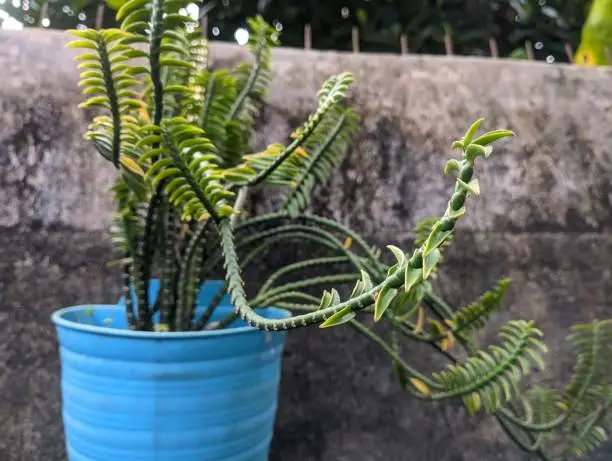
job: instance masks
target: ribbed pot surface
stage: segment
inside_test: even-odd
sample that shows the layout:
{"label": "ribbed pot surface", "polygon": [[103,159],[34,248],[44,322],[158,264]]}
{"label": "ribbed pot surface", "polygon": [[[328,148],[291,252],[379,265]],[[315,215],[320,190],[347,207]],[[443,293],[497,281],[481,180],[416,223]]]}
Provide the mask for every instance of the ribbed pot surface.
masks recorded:
{"label": "ribbed pot surface", "polygon": [[[88,305],[62,309],[53,314],[60,344],[61,380],[64,424],[69,461],[263,461],[267,459],[275,417],[284,333],[259,331],[238,323],[231,328],[224,330],[178,333],[133,332],[127,329],[124,308],[120,305]],[[261,311],[264,316],[283,319],[288,313],[280,309],[269,308]],[[222,318],[232,311],[232,306],[225,305],[217,307],[216,318]]]}

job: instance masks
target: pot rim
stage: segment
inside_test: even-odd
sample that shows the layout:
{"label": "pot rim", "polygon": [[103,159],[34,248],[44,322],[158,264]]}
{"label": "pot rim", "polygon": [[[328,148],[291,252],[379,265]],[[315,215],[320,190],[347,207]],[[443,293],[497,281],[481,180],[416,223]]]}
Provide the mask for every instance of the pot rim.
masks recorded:
{"label": "pot rim", "polygon": [[[259,330],[251,326],[247,326],[217,330],[209,330],[174,332],[136,331],[125,329],[120,329],[107,326],[90,325],[77,322],[63,318],[66,314],[87,309],[115,311],[118,309],[124,311],[125,307],[119,305],[89,304],[60,308],[51,314],[51,321],[58,327],[105,336],[162,340],[192,339],[204,337],[212,337],[236,335],[256,332],[265,330]],[[274,314],[271,318],[276,318],[283,319],[291,316],[291,312],[284,309],[273,307],[268,307],[259,310],[266,312],[270,312]],[[232,306],[218,306],[227,308]]]}

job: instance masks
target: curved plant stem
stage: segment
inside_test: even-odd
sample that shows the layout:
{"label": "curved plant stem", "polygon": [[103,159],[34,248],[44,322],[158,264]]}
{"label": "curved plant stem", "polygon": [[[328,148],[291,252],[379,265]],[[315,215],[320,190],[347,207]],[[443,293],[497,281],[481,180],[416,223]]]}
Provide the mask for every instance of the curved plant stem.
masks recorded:
{"label": "curved plant stem", "polygon": [[[427,377],[410,366],[381,338],[360,322],[354,319],[353,319],[348,322],[351,327],[374,343],[388,355],[393,361],[401,366],[410,376],[418,379],[433,389],[439,388],[438,384],[432,381]],[[411,388],[406,388],[406,390],[414,396],[420,399],[427,399],[427,397]]]}
{"label": "curved plant stem", "polygon": [[205,311],[195,323],[192,328],[192,330],[200,330],[206,327],[206,323],[207,324],[226,293],[226,287],[224,286],[218,290]]}
{"label": "curved plant stem", "polygon": [[404,281],[404,268],[400,267],[394,270],[385,281],[362,294],[349,300],[312,313],[295,316],[288,319],[272,320],[259,315],[249,306],[243,286],[240,270],[240,265],[237,255],[230,223],[227,219],[223,219],[219,225],[222,239],[223,256],[225,260],[227,285],[234,305],[241,317],[251,325],[259,329],[289,329],[321,322],[325,320],[335,313],[347,308],[353,311],[361,310],[375,303],[377,293],[385,286],[400,287]]}
{"label": "curved plant stem", "polygon": [[268,290],[274,283],[277,280],[281,277],[288,274],[316,266],[345,263],[350,260],[345,256],[339,256],[337,257],[329,257],[315,258],[290,264],[281,268],[269,276],[267,280],[263,284],[258,292],[258,296]]}
{"label": "curved plant stem", "polygon": [[149,60],[151,80],[153,84],[154,104],[153,123],[159,127],[163,116],[163,83],[161,77],[161,66],[160,62],[161,52],[161,45],[164,29],[164,8],[165,0],[153,0],[151,11],[151,27],[149,49]]}
{"label": "curved plant stem", "polygon": [[359,280],[361,276],[359,274],[353,273],[351,274],[336,274],[297,281],[293,282],[271,289],[259,296],[255,298],[254,303],[257,304],[265,303],[268,299],[270,297],[286,292],[312,287],[336,283],[344,283]]}

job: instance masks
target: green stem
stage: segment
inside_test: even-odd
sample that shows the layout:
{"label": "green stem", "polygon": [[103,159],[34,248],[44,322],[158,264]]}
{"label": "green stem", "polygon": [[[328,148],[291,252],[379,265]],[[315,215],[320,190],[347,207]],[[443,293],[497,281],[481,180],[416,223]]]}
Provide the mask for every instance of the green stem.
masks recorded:
{"label": "green stem", "polygon": [[202,240],[204,240],[208,230],[210,229],[211,221],[200,224],[190,239],[182,260],[179,267],[178,291],[177,306],[178,312],[175,321],[180,324],[180,331],[184,331],[188,329],[195,310],[195,302],[199,288],[199,269],[201,261],[202,247]]}
{"label": "green stem", "polygon": [[176,221],[177,217],[173,208],[166,200],[165,204],[163,246],[163,257],[162,274],[158,298],[160,305],[160,325],[168,325],[169,329],[174,324],[177,316],[177,300],[178,296],[177,289],[177,273],[178,267],[174,247],[178,234]]}
{"label": "green stem", "polygon": [[267,290],[277,280],[281,277],[290,273],[317,266],[323,265],[345,263],[350,260],[344,256],[340,256],[338,257],[333,257],[315,258],[290,264],[281,268],[269,276],[260,289],[257,296],[258,296]]}
{"label": "green stem", "polygon": [[248,187],[243,187],[239,189],[234,206],[234,213],[230,218],[232,226],[235,226],[238,218],[244,206],[248,196]]}
{"label": "green stem", "polygon": [[108,52],[107,44],[102,34],[98,34],[97,43],[97,47],[100,59],[102,74],[109,103],[113,127],[112,146],[112,161],[115,167],[119,169],[119,161],[121,149],[121,123],[119,102],[115,86],[115,82]]}
{"label": "green stem", "polygon": [[207,307],[207,308],[194,325],[193,324],[192,330],[196,330],[196,331],[204,329],[210,319],[226,293],[226,287],[224,286],[216,292],[215,295]]}
{"label": "green stem", "polygon": [[[244,247],[260,241],[276,237],[283,234],[295,234],[301,238],[304,238],[304,235],[311,235],[315,237],[321,238],[327,242],[335,249],[339,252],[344,254],[357,269],[364,269],[364,267],[353,253],[346,249],[339,240],[338,240],[331,234],[323,230],[302,225],[294,224],[288,224],[251,235],[239,241],[237,249],[240,249]],[[216,267],[223,257],[222,252],[208,267]]]}
{"label": "green stem", "polygon": [[292,218],[287,212],[278,212],[259,217],[252,218],[245,221],[236,227],[236,236],[241,232],[250,230],[250,228],[262,225],[278,225],[278,222],[287,221],[305,224],[313,224],[319,227],[323,227],[330,231],[338,232],[346,237],[350,237],[354,243],[364,252],[374,267],[374,273],[379,279],[386,269],[374,254],[362,237],[350,228],[330,219],[310,214],[305,214]]}
{"label": "green stem", "polygon": [[[402,350],[399,341],[397,330],[397,326],[394,322],[390,322],[390,332],[391,344],[390,346],[394,353],[399,357],[401,357],[401,352]],[[393,366],[399,383],[402,389],[406,389],[408,381],[405,372],[405,370],[399,362],[393,360]]]}
{"label": "green stem", "polygon": [[425,293],[425,300],[430,302],[432,309],[434,309],[444,318],[449,318],[453,317],[454,313],[452,309],[444,300],[433,293],[429,291]]}
{"label": "green stem", "polygon": [[511,423],[524,430],[534,432],[549,432],[561,426],[567,419],[569,415],[569,412],[563,413],[553,420],[549,422],[545,423],[536,424],[525,421],[517,417],[513,412],[508,409],[502,409],[500,413]]}
{"label": "green stem", "polygon": [[254,300],[250,303],[254,306],[271,306],[276,304],[276,303],[285,299],[301,299],[309,302],[316,303],[320,301],[317,297],[298,291],[290,291],[288,292],[279,293],[268,298],[264,298],[259,302],[256,301],[258,300]]}
{"label": "green stem", "polygon": [[269,298],[285,292],[298,290],[300,289],[336,283],[345,283],[358,280],[361,278],[360,274],[333,274],[335,275],[322,276],[290,283],[278,287],[267,291],[257,296],[253,302],[255,304],[261,304],[267,302]]}
{"label": "green stem", "polygon": [[163,84],[161,76],[161,67],[160,63],[161,51],[161,45],[164,29],[164,0],[153,0],[151,8],[151,26],[149,52],[150,77],[153,85],[154,97],[154,115],[153,123],[159,127],[163,116]]}
{"label": "green stem", "polygon": [[261,57],[265,46],[265,31],[262,27],[261,34],[258,38],[258,44],[253,65],[250,72],[245,85],[227,114],[226,121],[233,120],[240,111],[252,90],[262,69]]}
{"label": "green stem", "polygon": [[[130,289],[131,282],[130,279],[130,265],[124,263],[122,273],[123,284],[122,289],[122,293],[125,298],[126,306],[126,313],[127,323],[130,330],[134,330],[136,327],[136,323],[133,302]],[[125,259],[129,258],[129,253],[124,256]]]}
{"label": "green stem", "polygon": [[198,125],[200,128],[204,128],[206,124],[207,119],[210,108],[215,98],[211,97],[216,82],[213,74],[211,73],[209,76],[208,83],[204,97],[204,102],[203,102],[201,111],[199,116]]}
{"label": "green stem", "polygon": [[[277,302],[275,307],[286,309],[291,311],[304,312],[312,312],[317,310],[319,305],[319,299],[317,299],[317,304],[305,304],[285,302]],[[366,308],[359,312],[364,313],[373,314],[374,310],[371,308]],[[256,308],[261,306],[253,306]]]}
{"label": "green stem", "polygon": [[153,261],[155,254],[155,242],[157,235],[157,230],[156,225],[159,224],[158,220],[163,197],[163,190],[159,186],[154,192],[148,204],[144,230],[143,241],[144,247],[142,253],[142,273],[145,297],[145,303],[147,307],[146,319],[142,319],[147,323],[150,323],[153,310],[153,306],[150,306],[149,293],[149,285],[151,277]]}
{"label": "green stem", "polygon": [[[362,335],[369,339],[387,354],[391,359],[405,370],[410,376],[418,379],[431,388],[436,389],[441,388],[438,384],[431,380],[426,376],[414,369],[408,364],[381,338],[360,322],[354,319],[349,321],[349,325]],[[406,388],[406,390],[414,396],[421,399],[427,399],[427,397],[416,391],[411,388]]]}
{"label": "green stem", "polygon": [[[292,232],[290,233],[281,234],[267,239],[261,244],[249,252],[244,258],[241,266],[243,269],[247,267],[259,256],[264,252],[266,253],[273,248],[274,245],[284,240],[290,240],[295,239],[301,242],[308,241],[316,242],[322,246],[336,251],[336,247],[334,244],[323,238],[306,233],[300,232]],[[261,256],[262,259],[265,256]]]}
{"label": "green stem", "polygon": [[277,302],[276,305],[277,308],[285,309],[290,311],[305,312],[311,312],[317,310],[318,304],[303,304],[286,302]]}
{"label": "green stem", "polygon": [[496,415],[495,417],[502,428],[509,438],[524,451],[528,453],[533,453],[539,451],[542,440],[541,433],[536,437],[534,442],[530,444],[526,443],[522,440],[519,437],[506,422],[502,416]]}

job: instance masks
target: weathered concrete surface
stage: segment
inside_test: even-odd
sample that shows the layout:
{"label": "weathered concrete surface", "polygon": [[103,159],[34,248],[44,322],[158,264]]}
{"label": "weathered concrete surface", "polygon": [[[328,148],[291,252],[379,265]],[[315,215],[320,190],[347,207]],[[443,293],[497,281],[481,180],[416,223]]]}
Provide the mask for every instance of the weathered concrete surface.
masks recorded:
{"label": "weathered concrete surface", "polygon": [[[443,212],[451,180],[440,174],[452,142],[475,117],[486,116],[488,128],[506,127],[517,131],[518,138],[504,144],[480,170],[482,197],[471,205],[447,259],[439,289],[454,303],[467,303],[505,274],[516,280],[499,321],[519,317],[536,320],[548,337],[551,367],[539,379],[561,386],[571,364],[563,338],[569,324],[609,316],[612,290],[609,256],[612,251],[611,175],[612,171],[612,73],[533,63],[468,59],[338,54],[281,50],[276,53],[274,89],[265,107],[256,145],[280,141],[313,109],[315,90],[330,73],[353,70],[357,80],[351,99],[364,120],[357,141],[332,184],[319,194],[314,206],[317,212],[340,219],[370,237],[374,243],[409,246],[411,228],[418,219]],[[57,307],[83,302],[113,302],[116,298],[116,274],[103,266],[111,249],[105,233],[112,205],[105,193],[113,174],[81,138],[88,118],[74,107],[79,100],[76,72],[63,34],[31,30],[23,33],[0,32],[0,68],[4,77],[0,90],[0,329],[0,458],[4,461],[58,461],[63,459],[56,346],[48,315]],[[523,460],[489,418],[468,419],[459,405],[418,403],[399,391],[385,356],[350,330],[320,331],[314,328],[289,334],[272,460],[401,461],[410,459],[450,461]],[[242,58],[243,50],[225,45],[216,45],[212,51],[219,66]],[[419,367],[431,366],[424,351],[413,349],[408,356]],[[598,459],[607,459],[612,452],[604,450]],[[254,208],[268,206],[261,198]]]}

